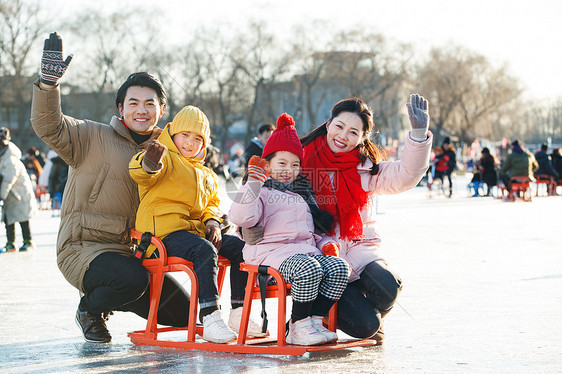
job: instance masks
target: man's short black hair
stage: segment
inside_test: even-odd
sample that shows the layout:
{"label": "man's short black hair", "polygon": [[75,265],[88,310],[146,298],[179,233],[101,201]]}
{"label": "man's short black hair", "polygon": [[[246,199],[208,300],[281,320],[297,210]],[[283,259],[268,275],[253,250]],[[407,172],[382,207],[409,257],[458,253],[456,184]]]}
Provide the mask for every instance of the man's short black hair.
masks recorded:
{"label": "man's short black hair", "polygon": [[162,107],[166,105],[167,101],[167,95],[165,91],[161,82],[157,78],[150,74],[146,72],[138,72],[130,75],[117,91],[116,101],[116,105],[119,110],[119,104],[123,106],[127,91],[129,87],[135,86],[152,88],[156,91],[159,103]]}
{"label": "man's short black hair", "polygon": [[267,123],[259,127],[258,132],[259,135],[261,135],[265,132],[267,131],[271,131],[271,132],[275,130],[275,126],[273,124]]}
{"label": "man's short black hair", "polygon": [[546,142],[541,145],[541,150],[543,151],[547,151],[548,149],[548,142],[547,144]]}

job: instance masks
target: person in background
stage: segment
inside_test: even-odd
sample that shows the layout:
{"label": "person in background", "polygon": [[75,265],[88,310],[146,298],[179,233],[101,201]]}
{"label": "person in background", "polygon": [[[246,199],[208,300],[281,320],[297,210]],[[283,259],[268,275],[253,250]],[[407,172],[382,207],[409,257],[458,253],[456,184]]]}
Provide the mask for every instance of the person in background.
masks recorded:
{"label": "person in background", "polygon": [[553,166],[551,155],[547,154],[548,148],[548,143],[542,143],[540,151],[536,152],[534,156],[539,166],[539,167],[535,172],[535,177],[538,179],[548,180],[548,193],[554,195],[556,183],[560,176],[556,169]]}
{"label": "person in background", "polygon": [[18,250],[15,244],[15,223],[19,223],[21,228],[23,239],[23,245],[19,248],[20,251],[26,251],[33,248],[32,236],[29,221],[36,209],[36,202],[30,178],[24,165],[21,160],[21,151],[11,140],[9,128],[3,127],[0,130],[0,172],[2,176],[0,186],[0,205],[2,205],[2,220],[5,225],[7,241],[6,245],[0,249],[0,253],[7,252],[15,252]]}
{"label": "person in background", "polygon": [[447,177],[449,184],[449,197],[452,197],[453,187],[452,178],[452,174],[456,167],[456,157],[455,148],[451,145],[450,138],[446,137],[443,141],[442,146],[443,151],[444,151],[443,155],[448,157],[448,161],[447,163],[448,169],[444,173],[444,177]]}
{"label": "person in background", "polygon": [[478,166],[480,170],[482,178],[482,181],[486,184],[487,188],[485,196],[491,196],[491,188],[497,185],[498,178],[497,174],[497,170],[498,160],[491,154],[489,149],[486,147],[482,149],[481,159],[479,159]]}
{"label": "person in background", "polygon": [[509,153],[499,171],[501,179],[509,192],[511,188],[509,182],[512,177],[527,177],[534,181],[534,173],[538,168],[539,166],[533,154],[522,145],[519,140],[515,139],[512,143],[511,153]]}
{"label": "person in background", "polygon": [[553,148],[551,156],[552,163],[553,167],[556,171],[557,172],[559,177],[558,178],[559,180],[562,179],[562,156],[560,148]]}
{"label": "person in background", "polygon": [[35,187],[33,184],[37,184],[37,182],[43,170],[45,163],[44,159],[39,151],[35,146],[32,146],[27,149],[26,154],[22,160],[22,161],[26,167],[28,173],[32,179],[32,184],[34,188]]}
{"label": "person in background", "polygon": [[203,163],[206,167],[213,171],[218,176],[225,176],[223,164],[221,158],[221,150],[217,147],[213,145],[210,141],[206,148],[206,157]]}
{"label": "person in background", "polygon": [[68,175],[68,164],[59,156],[51,158],[52,166],[49,173],[48,185],[47,190],[52,199],[53,209],[59,209],[62,202],[64,189],[67,181]]}
{"label": "person in background", "polygon": [[257,156],[261,157],[264,147],[275,128],[273,124],[267,123],[259,127],[257,136],[251,139],[250,143],[249,143],[244,152],[243,158],[244,158],[246,169],[252,156]]}
{"label": "person in background", "polygon": [[449,156],[444,154],[443,148],[439,147],[434,147],[434,153],[435,157],[434,157],[432,169],[433,170],[432,177],[432,181],[428,185],[428,187],[431,192],[433,183],[437,180],[440,180],[441,184],[440,183],[441,194],[443,187],[443,177],[449,168],[448,164],[449,160]]}

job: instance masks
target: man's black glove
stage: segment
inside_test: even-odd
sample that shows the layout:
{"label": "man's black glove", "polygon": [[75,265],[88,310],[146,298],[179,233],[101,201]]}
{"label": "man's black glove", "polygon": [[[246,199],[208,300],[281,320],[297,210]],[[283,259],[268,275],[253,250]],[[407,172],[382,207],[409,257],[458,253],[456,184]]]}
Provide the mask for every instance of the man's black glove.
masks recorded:
{"label": "man's black glove", "polygon": [[63,62],[62,45],[62,38],[55,32],[50,34],[49,39],[45,39],[43,54],[41,61],[41,70],[40,81],[45,84],[53,86],[57,84],[65,72],[74,54],[70,54]]}

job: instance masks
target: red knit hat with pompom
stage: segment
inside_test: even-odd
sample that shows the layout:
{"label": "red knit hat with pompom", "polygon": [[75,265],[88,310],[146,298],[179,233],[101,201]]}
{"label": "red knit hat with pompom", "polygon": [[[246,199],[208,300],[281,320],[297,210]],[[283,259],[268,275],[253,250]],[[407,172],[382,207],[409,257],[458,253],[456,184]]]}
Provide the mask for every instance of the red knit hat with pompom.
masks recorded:
{"label": "red knit hat with pompom", "polygon": [[293,118],[285,112],[277,119],[277,127],[272,133],[263,149],[262,158],[264,158],[273,153],[279,151],[285,151],[290,152],[298,156],[302,163],[304,156],[303,148],[295,128],[295,122]]}

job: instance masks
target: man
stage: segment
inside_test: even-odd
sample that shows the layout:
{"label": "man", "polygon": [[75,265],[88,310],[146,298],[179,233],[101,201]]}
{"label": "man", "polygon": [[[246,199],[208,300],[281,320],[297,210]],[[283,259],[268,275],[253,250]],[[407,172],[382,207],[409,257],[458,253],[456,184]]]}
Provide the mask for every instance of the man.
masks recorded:
{"label": "man", "polygon": [[[61,113],[59,83],[72,58],[72,54],[63,62],[62,41],[55,31],[45,42],[41,66],[41,77],[33,85],[33,95],[31,123],[38,136],[70,166],[61,212],[61,221],[57,242],[57,263],[66,280],[83,293],[76,314],[76,321],[87,341],[102,343],[112,341],[104,321],[112,310],[131,311],[144,318],[148,316],[150,295],[147,291],[151,277],[139,261],[132,257],[133,247],[129,233],[135,222],[139,199],[137,185],[129,176],[128,165],[130,158],[159,136],[161,130],[156,126],[166,107],[167,95],[160,82],[149,73],[132,73],[117,91],[116,103],[120,118],[114,116],[108,125],[88,120],[78,120]],[[165,279],[161,297],[162,303],[158,313],[158,323],[174,326],[187,326],[188,294],[172,277]]]}
{"label": "man", "polygon": [[260,126],[258,130],[258,135],[252,139],[250,143],[246,148],[244,154],[245,164],[246,168],[251,157],[256,155],[261,157],[264,147],[275,128],[274,124],[265,124]]}
{"label": "man", "polygon": [[543,174],[550,175],[555,179],[559,178],[558,172],[553,168],[552,160],[551,156],[547,153],[548,149],[548,144],[544,142],[541,146],[541,150],[535,153],[535,158],[538,163],[539,167],[535,173],[537,175]]}
{"label": "man", "polygon": [[502,181],[509,191],[510,189],[510,179],[514,177],[527,177],[534,181],[534,173],[539,167],[537,162],[533,154],[520,144],[520,141],[516,139],[512,143],[512,152],[508,154],[502,166],[499,171]]}
{"label": "man", "polygon": [[448,169],[444,173],[444,177],[447,177],[449,184],[449,193],[448,197],[452,197],[452,193],[453,189],[451,174],[455,170],[456,166],[456,155],[454,147],[450,143],[450,138],[446,137],[443,141],[442,148],[444,152],[443,155],[448,157],[448,163],[447,161]]}

